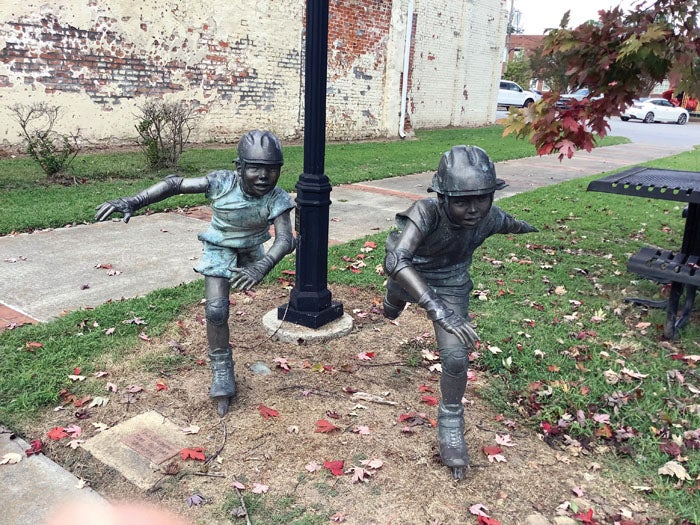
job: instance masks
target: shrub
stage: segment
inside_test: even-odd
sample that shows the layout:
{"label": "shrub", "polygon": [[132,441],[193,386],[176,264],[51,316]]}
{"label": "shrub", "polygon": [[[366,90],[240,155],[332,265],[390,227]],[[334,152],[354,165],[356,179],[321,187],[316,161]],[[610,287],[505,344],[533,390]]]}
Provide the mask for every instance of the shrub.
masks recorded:
{"label": "shrub", "polygon": [[148,168],[152,169],[173,168],[177,166],[185,144],[194,128],[194,107],[181,102],[166,102],[160,101],[149,101],[138,108],[140,110],[139,119],[136,129],[139,135],[137,141],[145,155]]}
{"label": "shrub", "polygon": [[59,174],[66,171],[81,149],[78,142],[79,136],[79,130],[74,134],[65,134],[57,132],[54,128],[61,113],[61,107],[42,102],[29,105],[17,104],[10,106],[9,110],[19,125],[26,144],[27,152],[34,161],[38,163],[49,179],[53,179]]}

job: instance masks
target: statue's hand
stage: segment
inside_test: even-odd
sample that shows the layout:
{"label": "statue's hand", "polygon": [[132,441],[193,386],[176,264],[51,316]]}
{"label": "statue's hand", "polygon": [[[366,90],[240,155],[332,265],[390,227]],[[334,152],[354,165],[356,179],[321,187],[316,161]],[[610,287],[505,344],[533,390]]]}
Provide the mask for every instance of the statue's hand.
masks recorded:
{"label": "statue's hand", "polygon": [[524,221],[521,221],[521,226],[520,233],[524,233],[539,232],[539,230],[535,227]]}
{"label": "statue's hand", "polygon": [[265,273],[261,272],[254,264],[249,266],[241,268],[239,267],[230,268],[230,270],[233,274],[231,281],[231,287],[235,289],[237,288],[241,290],[249,290],[263,280]]}
{"label": "statue's hand", "polygon": [[447,317],[436,320],[437,324],[442,327],[445,331],[454,335],[460,340],[460,342],[472,348],[476,347],[476,344],[480,339],[472,325],[461,316],[455,313]]}
{"label": "statue's hand", "polygon": [[96,207],[95,221],[104,221],[111,215],[116,212],[123,214],[123,220],[126,224],[136,210],[129,198],[120,198],[105,202]]}

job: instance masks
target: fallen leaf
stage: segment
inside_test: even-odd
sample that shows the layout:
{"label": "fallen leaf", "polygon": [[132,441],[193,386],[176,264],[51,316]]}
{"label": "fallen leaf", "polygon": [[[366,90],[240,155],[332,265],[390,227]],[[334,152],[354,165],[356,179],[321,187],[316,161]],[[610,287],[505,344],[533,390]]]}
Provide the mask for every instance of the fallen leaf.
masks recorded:
{"label": "fallen leaf", "polygon": [[89,408],[96,407],[103,407],[107,405],[109,401],[109,399],[110,398],[97,396],[93,398],[91,402],[88,406]]}
{"label": "fallen leaf", "polygon": [[65,432],[73,438],[77,438],[81,436],[82,434],[82,428],[79,426],[75,425],[71,425],[63,428],[64,433]]}
{"label": "fallen leaf", "polygon": [[116,384],[109,382],[107,384],[106,382],[105,389],[108,391],[115,392],[115,394],[118,390],[118,388]]}
{"label": "fallen leaf", "polygon": [[156,381],[156,391],[159,391],[168,390],[168,387],[164,380],[160,379]]}
{"label": "fallen leaf", "polygon": [[430,406],[434,406],[438,405],[439,402],[437,398],[433,396],[428,395],[424,395],[422,396],[421,397],[421,402],[428,404]]}
{"label": "fallen leaf", "polygon": [[274,361],[278,367],[282,369],[284,373],[286,373],[290,371],[290,367],[287,359],[283,357],[278,357],[274,359]]}
{"label": "fallen leaf", "polygon": [[500,447],[491,445],[492,446],[484,446],[482,450],[483,451],[485,455],[493,455],[502,453],[503,451]]}
{"label": "fallen leaf", "polygon": [[198,493],[194,493],[192,494],[186,498],[186,500],[188,507],[197,506],[199,506],[206,502],[205,498],[200,494]]}
{"label": "fallen leaf", "polygon": [[379,459],[373,459],[369,460],[362,460],[362,464],[367,467],[367,468],[376,470],[382,467],[383,465],[383,461]]}
{"label": "fallen leaf", "polygon": [[245,485],[237,480],[234,480],[231,485],[235,488],[239,490],[245,490]]}
{"label": "fallen leaf", "polygon": [[318,471],[322,469],[323,467],[314,461],[312,461],[305,466],[305,468],[308,472],[313,473]]}
{"label": "fallen leaf", "polygon": [[53,427],[47,434],[48,437],[53,440],[59,440],[63,438],[68,437],[69,434],[65,431],[63,427]]}
{"label": "fallen leaf", "polygon": [[585,513],[579,513],[575,514],[574,518],[580,521],[585,524],[587,524],[594,525],[598,523],[593,519],[593,509],[587,509],[589,510]]}
{"label": "fallen leaf", "polygon": [[205,461],[206,459],[204,452],[204,448],[200,447],[194,448],[183,448],[180,452],[181,457],[183,460],[192,459],[200,461]]}
{"label": "fallen leaf", "polygon": [[189,435],[198,433],[200,429],[200,427],[196,425],[190,425],[190,426],[182,428],[181,429],[182,432]]}
{"label": "fallen leaf", "polygon": [[352,482],[354,483],[363,482],[367,482],[371,476],[372,472],[366,469],[359,467],[351,467],[348,471],[348,473],[352,473]]}
{"label": "fallen leaf", "polygon": [[344,513],[340,512],[336,512],[335,514],[330,517],[330,520],[337,523],[342,523],[346,521],[346,517]]}
{"label": "fallen leaf", "polygon": [[26,449],[25,452],[26,455],[29,456],[36,454],[42,453],[43,443],[41,440],[37,439],[38,440],[32,440],[30,443],[30,448]]}
{"label": "fallen leaf", "polygon": [[344,460],[337,460],[335,461],[324,461],[324,468],[328,469],[332,474],[336,476],[340,476],[344,473],[343,469],[344,469]]}
{"label": "fallen leaf", "polygon": [[352,431],[360,435],[368,435],[370,434],[370,430],[368,426],[358,426]]}
{"label": "fallen leaf", "polygon": [[483,505],[484,504],[477,503],[469,507],[469,511],[473,514],[479,516],[488,516],[488,508]]}
{"label": "fallen leaf", "polygon": [[315,432],[320,433],[328,433],[341,429],[330,422],[324,419],[316,421],[316,425]]}
{"label": "fallen leaf", "polygon": [[0,465],[11,464],[15,464],[20,462],[23,458],[22,454],[10,452],[3,455],[0,461]]}
{"label": "fallen leaf", "polygon": [[495,440],[498,445],[510,447],[517,446],[512,442],[509,434],[501,435],[497,434]]}
{"label": "fallen leaf", "polygon": [[110,427],[106,424],[101,422],[95,422],[97,423],[92,423],[93,427],[95,427],[96,434],[97,433],[98,433],[108,429]]}
{"label": "fallen leaf", "polygon": [[357,358],[361,360],[370,360],[375,357],[375,352],[362,352],[358,354],[357,353]]}
{"label": "fallen leaf", "polygon": [[268,419],[272,417],[276,417],[280,416],[278,411],[263,405],[258,405],[258,409],[260,413],[264,419]]}
{"label": "fallen leaf", "polygon": [[74,439],[65,444],[68,446],[72,449],[76,449],[86,441],[82,439]]}
{"label": "fallen leaf", "polygon": [[82,381],[86,379],[86,377],[81,375],[73,374],[71,374],[67,377],[71,380],[75,382],[78,381]]}
{"label": "fallen leaf", "polygon": [[658,474],[663,475],[673,476],[677,477],[680,481],[692,480],[691,476],[687,473],[686,469],[679,463],[675,461],[669,461],[662,467],[658,468]]}
{"label": "fallen leaf", "polygon": [[269,488],[269,486],[259,483],[254,483],[253,485],[252,492],[255,494],[263,494],[268,492]]}

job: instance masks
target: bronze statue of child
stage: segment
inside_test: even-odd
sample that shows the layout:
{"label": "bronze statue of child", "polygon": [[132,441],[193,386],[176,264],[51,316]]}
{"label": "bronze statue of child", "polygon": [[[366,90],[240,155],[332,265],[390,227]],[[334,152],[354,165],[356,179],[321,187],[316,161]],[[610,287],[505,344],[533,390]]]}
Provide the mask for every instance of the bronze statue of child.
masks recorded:
{"label": "bronze statue of child", "polygon": [[487,153],[479,147],[460,145],[452,148],[443,155],[428,191],[437,192],[437,198],[428,198],[417,201],[407,210],[396,215],[398,230],[391,232],[386,241],[385,269],[388,276],[386,295],[383,304],[385,318],[396,319],[408,302],[415,302],[424,309],[433,322],[442,370],[440,382],[441,398],[438,408],[438,447],[443,464],[451,468],[454,479],[461,479],[469,462],[464,435],[464,413],[462,399],[466,389],[469,350],[480,339],[468,320],[469,298],[474,285],[469,272],[474,252],[490,235],[539,231],[527,223],[515,219],[493,204],[495,190],[505,187],[504,181],[496,178],[495,167]]}
{"label": "bronze statue of child", "polygon": [[[229,340],[229,288],[248,290],[261,281],[273,267],[295,248],[290,215],[294,205],[288,193],[276,186],[283,163],[283,153],[279,139],[269,131],[252,130],[239,140],[235,171],[218,169],[202,177],[186,178],[172,175],[134,196],[107,201],[97,207],[96,220],[103,221],[116,212],[123,214],[123,220],[127,223],[134,212],[150,204],[178,194],[203,193],[211,200],[212,218],[208,229],[197,237],[203,242],[203,257],[194,270],[205,276],[205,310],[209,354],[213,375],[210,396],[218,401],[218,412],[221,417],[227,413],[230,402],[236,395],[233,358]],[[263,244],[270,239],[270,224],[274,229],[274,242],[265,254]]]}

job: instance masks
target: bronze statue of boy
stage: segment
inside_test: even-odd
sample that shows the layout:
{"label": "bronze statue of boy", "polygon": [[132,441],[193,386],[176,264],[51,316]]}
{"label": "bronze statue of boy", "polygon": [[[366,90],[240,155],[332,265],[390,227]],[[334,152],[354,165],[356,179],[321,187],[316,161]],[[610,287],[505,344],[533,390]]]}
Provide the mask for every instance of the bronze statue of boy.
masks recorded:
{"label": "bronze statue of boy", "polygon": [[496,178],[494,165],[487,153],[479,147],[460,145],[452,148],[443,155],[428,191],[437,192],[437,198],[427,198],[416,202],[407,210],[396,215],[398,230],[391,232],[386,241],[385,269],[388,276],[387,291],[383,305],[385,318],[396,319],[408,302],[417,302],[433,322],[442,368],[440,384],[442,398],[438,407],[438,447],[443,464],[451,468],[454,479],[461,479],[469,461],[464,435],[464,410],[461,402],[466,389],[469,350],[480,339],[468,320],[469,298],[473,285],[469,272],[474,252],[490,235],[539,231],[527,223],[515,219],[493,204],[495,190],[505,187],[504,181]]}
{"label": "bronze statue of boy", "polygon": [[[203,243],[203,257],[194,270],[205,276],[205,312],[210,361],[213,374],[210,396],[217,399],[219,416],[225,415],[236,392],[234,365],[229,339],[229,288],[247,290],[260,282],[274,266],[295,248],[290,216],[294,205],[288,193],[276,186],[283,163],[282,147],[278,138],[269,131],[254,130],[242,136],[238,145],[237,170],[215,170],[202,177],[187,178],[171,175],[136,195],[108,201],[97,207],[96,220],[103,221],[116,212],[122,213],[124,222],[128,222],[134,212],[148,205],[178,194],[205,193],[211,202],[212,218],[209,228],[197,236]],[[262,244],[270,239],[269,226],[274,227],[275,239],[266,254]]]}

